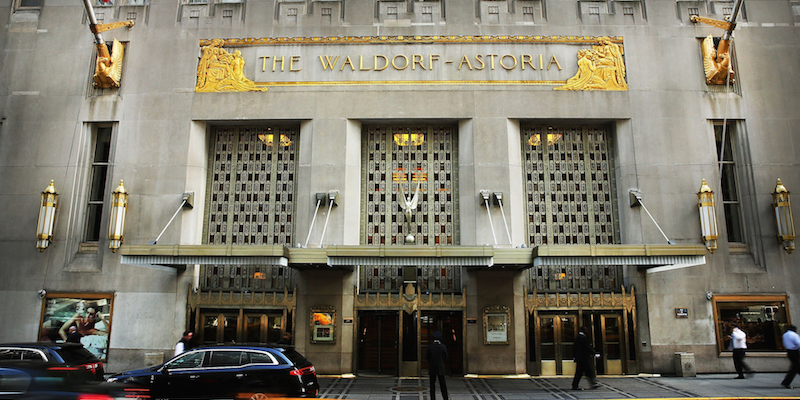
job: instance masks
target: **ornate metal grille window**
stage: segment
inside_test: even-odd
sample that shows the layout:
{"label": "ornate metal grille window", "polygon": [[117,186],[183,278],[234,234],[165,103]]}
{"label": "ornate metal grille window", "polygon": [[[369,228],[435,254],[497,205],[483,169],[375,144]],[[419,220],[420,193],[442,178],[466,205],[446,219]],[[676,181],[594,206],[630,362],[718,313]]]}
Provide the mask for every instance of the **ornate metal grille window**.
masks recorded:
{"label": "ornate metal grille window", "polygon": [[259,265],[205,265],[202,269],[201,287],[206,290],[245,291],[257,292],[266,291],[283,291],[285,287],[291,292],[294,288],[294,282],[291,270],[286,267],[281,266]]}
{"label": "ornate metal grille window", "polygon": [[[456,129],[451,126],[369,126],[365,128],[362,158],[364,162],[362,196],[363,211],[362,222],[362,244],[373,245],[401,245],[405,244],[432,245],[455,245],[459,244],[458,231],[458,170]],[[410,205],[404,212],[406,202]],[[408,240],[410,235],[414,243]]]}
{"label": "ornate metal grille window", "polygon": [[398,266],[359,266],[359,293],[397,293],[403,291],[405,282],[415,285],[414,290],[418,287],[424,293],[428,292],[439,293],[458,293],[462,292],[461,271],[461,266],[410,266],[406,267]]}
{"label": "ornate metal grille window", "polygon": [[611,135],[605,126],[567,126],[523,125],[522,130],[524,173],[526,187],[527,231],[529,244],[533,246],[552,244],[613,244],[618,242],[618,220],[614,206],[615,190]]}
{"label": "ornate metal grille window", "polygon": [[296,147],[298,131],[297,127],[267,127],[263,128],[216,128],[209,178],[206,242],[210,244],[259,245],[292,244],[294,206],[293,208]]}
{"label": "ornate metal grille window", "polygon": [[607,265],[590,265],[588,266],[540,266],[529,269],[531,283],[530,288],[536,288],[537,293],[562,293],[567,292],[571,293],[586,292],[620,292],[623,281],[623,266]]}
{"label": "ornate metal grille window", "polygon": [[[283,245],[292,244],[294,212],[293,202],[295,195],[296,151],[299,128],[295,126],[267,126],[263,127],[215,127],[213,134],[206,205],[205,243],[213,245]],[[282,291],[284,287],[292,288],[292,273],[287,267],[268,265],[203,265],[201,285],[204,290]]]}

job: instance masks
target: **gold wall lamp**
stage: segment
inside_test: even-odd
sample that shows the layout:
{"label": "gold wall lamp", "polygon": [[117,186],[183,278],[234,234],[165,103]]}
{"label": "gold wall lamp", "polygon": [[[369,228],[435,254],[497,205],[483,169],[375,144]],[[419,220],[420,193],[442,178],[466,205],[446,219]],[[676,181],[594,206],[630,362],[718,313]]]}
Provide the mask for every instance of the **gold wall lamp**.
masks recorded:
{"label": "gold wall lamp", "polygon": [[37,240],[37,247],[41,253],[47,248],[52,240],[57,209],[58,194],[54,185],[54,180],[51,180],[49,185],[41,194],[41,200],[36,232]]}
{"label": "gold wall lamp", "polygon": [[123,181],[121,180],[119,185],[112,194],[111,209],[111,215],[109,221],[108,235],[109,243],[109,247],[114,253],[119,248],[124,239],[125,220],[128,200],[128,194],[124,187]]}
{"label": "gold wall lamp", "polygon": [[714,193],[707,184],[705,179],[703,179],[698,195],[698,203],[702,237],[707,248],[712,253],[717,249],[718,229],[716,218],[716,212],[714,198]]}
{"label": "gold wall lamp", "polygon": [[773,202],[774,212],[778,242],[782,244],[787,253],[791,254],[795,247],[794,245],[795,233],[790,198],[790,193],[782,183],[780,177],[777,181],[775,190],[773,194]]}

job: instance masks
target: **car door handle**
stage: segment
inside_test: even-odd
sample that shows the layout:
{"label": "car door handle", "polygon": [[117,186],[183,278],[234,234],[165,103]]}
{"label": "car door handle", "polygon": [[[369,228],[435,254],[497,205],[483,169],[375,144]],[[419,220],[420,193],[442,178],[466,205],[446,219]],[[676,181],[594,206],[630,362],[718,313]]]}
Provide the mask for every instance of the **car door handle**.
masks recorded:
{"label": "car door handle", "polygon": [[235,375],[237,379],[241,379],[241,378],[245,377],[246,374],[242,373],[237,374]]}
{"label": "car door handle", "polygon": [[201,376],[199,375],[189,375],[189,379],[197,379]]}

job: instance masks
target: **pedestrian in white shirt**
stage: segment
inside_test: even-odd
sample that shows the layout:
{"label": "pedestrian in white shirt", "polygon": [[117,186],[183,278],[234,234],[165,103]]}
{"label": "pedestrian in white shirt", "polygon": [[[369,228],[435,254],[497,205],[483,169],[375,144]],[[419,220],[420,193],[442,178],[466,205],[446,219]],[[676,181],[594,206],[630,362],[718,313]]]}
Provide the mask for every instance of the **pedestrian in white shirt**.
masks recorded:
{"label": "pedestrian in white shirt", "polygon": [[743,362],[746,354],[747,345],[746,340],[746,333],[737,326],[734,326],[731,336],[732,344],[733,358],[735,369],[738,375],[735,379],[745,379],[744,372],[752,373],[752,369],[748,365]]}
{"label": "pedestrian in white shirt", "polygon": [[790,362],[790,368],[781,383],[781,385],[787,388],[792,388],[791,384],[796,374],[800,374],[800,336],[796,331],[797,329],[795,325],[789,325],[786,332],[782,335],[782,341],[784,349],[786,349],[788,358]]}

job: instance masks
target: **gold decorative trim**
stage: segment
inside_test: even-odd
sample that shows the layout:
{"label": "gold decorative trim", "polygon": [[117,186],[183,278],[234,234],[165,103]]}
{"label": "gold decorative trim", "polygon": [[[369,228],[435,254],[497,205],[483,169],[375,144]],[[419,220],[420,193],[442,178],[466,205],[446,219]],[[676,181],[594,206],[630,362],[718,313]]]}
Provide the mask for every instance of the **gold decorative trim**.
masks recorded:
{"label": "gold decorative trim", "polygon": [[[459,43],[463,44],[476,43],[557,43],[580,44],[596,44],[600,38],[591,36],[533,36],[515,35],[511,36],[505,35],[496,36],[482,35],[468,36],[456,35],[440,36],[436,35],[426,36],[356,36],[334,37],[301,37],[222,39],[200,39],[200,46],[208,46],[215,40],[222,40],[222,45],[232,47],[239,47],[269,45],[324,44],[406,44]],[[623,44],[623,37],[608,37],[614,43]]]}
{"label": "gold decorative trim", "polygon": [[462,309],[466,309],[466,299],[463,293],[466,293],[466,287],[463,287],[461,296],[454,293],[446,294],[437,294],[429,293],[425,295],[421,294],[419,287],[415,292],[410,288],[406,288],[406,293],[367,293],[359,294],[357,288],[355,288],[354,305],[354,309],[384,308],[401,309],[410,314],[415,311],[421,309],[452,309],[457,308]]}
{"label": "gold decorative trim", "polygon": [[567,82],[563,80],[535,81],[527,81],[505,80],[499,81],[483,80],[461,81],[419,81],[402,80],[398,81],[317,81],[295,82],[256,82],[256,85],[268,85],[273,87],[312,86],[345,86],[368,85],[562,85]]}
{"label": "gold decorative trim", "polygon": [[244,293],[240,291],[217,291],[207,292],[203,291],[193,292],[191,289],[188,296],[188,308],[193,309],[200,307],[284,307],[290,310],[295,309],[297,302],[297,288],[290,294],[285,287],[283,293],[273,292],[256,292]]}
{"label": "gold decorative trim", "polygon": [[564,293],[542,294],[537,293],[535,287],[533,294],[527,294],[527,288],[523,287],[526,293],[525,300],[525,308],[528,313],[538,309],[580,308],[601,309],[623,309],[630,312],[635,311],[636,306],[635,301],[635,292],[632,286],[631,291],[628,295],[623,286],[621,293],[608,292],[594,293]]}

